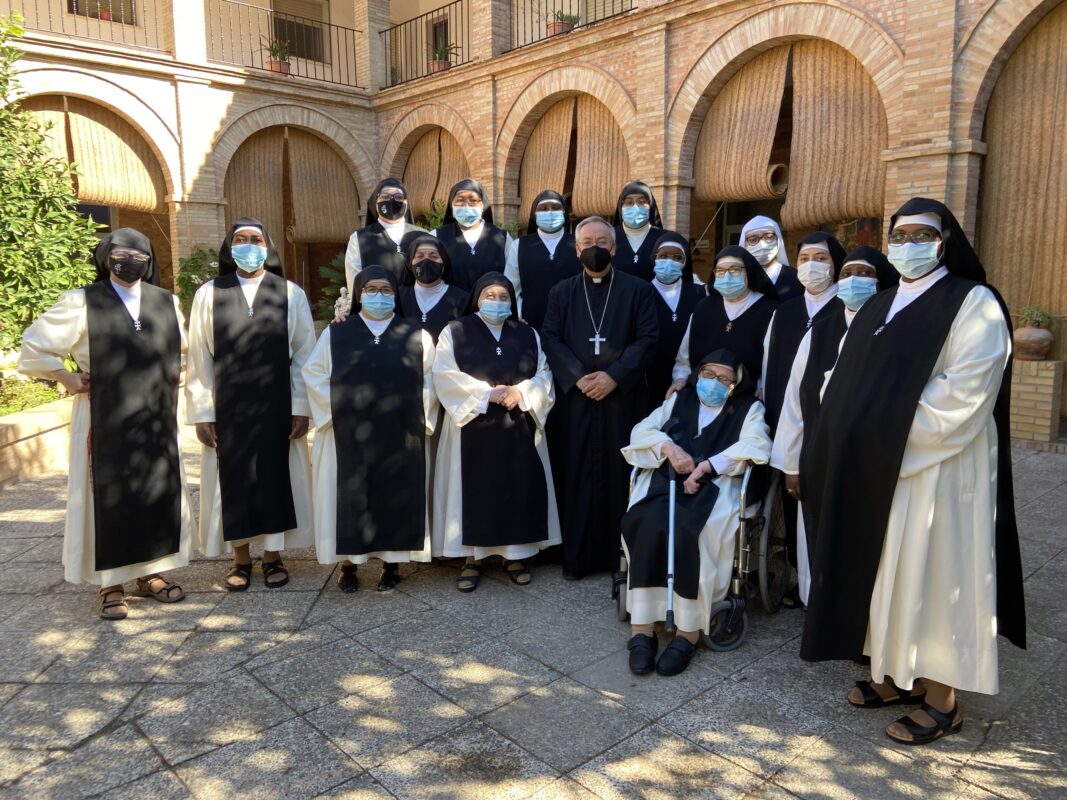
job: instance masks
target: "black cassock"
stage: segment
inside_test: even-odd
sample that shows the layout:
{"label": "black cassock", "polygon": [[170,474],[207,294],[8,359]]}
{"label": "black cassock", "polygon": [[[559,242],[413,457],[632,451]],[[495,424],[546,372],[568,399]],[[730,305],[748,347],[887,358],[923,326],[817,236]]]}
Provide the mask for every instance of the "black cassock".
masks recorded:
{"label": "black cassock", "polygon": [[398,313],[403,317],[412,321],[431,334],[436,344],[442,330],[452,321],[461,318],[468,302],[469,293],[454,286],[449,286],[446,292],[430,310],[424,314],[418,304],[414,286],[401,286],[398,296]]}
{"label": "black cassock", "polygon": [[518,269],[520,278],[522,307],[522,318],[540,332],[542,328],[547,307],[549,292],[556,284],[581,272],[582,268],[576,253],[574,235],[565,232],[557,244],[555,251],[551,254],[539,234],[535,233],[521,237],[518,241]]}
{"label": "black cassock", "polygon": [[92,385],[90,395],[90,463],[95,531],[95,569],[100,571],[159,559],[179,551],[181,531],[181,492],[177,416],[181,346],[180,324],[171,292],[142,281],[139,319],[134,321],[108,279],[86,286],[85,290]]}
{"label": "black cassock", "polygon": [[453,284],[463,290],[469,292],[480,277],[488,272],[495,271],[503,272],[505,265],[507,234],[504,230],[488,222],[484,223],[479,237],[473,246],[467,242],[458,223],[452,222],[438,228],[433,232],[448,252],[453,274]]}
{"label": "black cassock", "polygon": [[661,405],[672,382],[672,373],[678,350],[695,308],[707,295],[704,288],[688,282],[683,282],[677,308],[673,312],[658,291],[654,289],[660,336],[659,341],[653,352],[652,361],[647,374],[648,394],[646,409],[649,413]]}
{"label": "black cassock", "polygon": [[[471,420],[460,429],[463,545],[477,547],[493,547],[541,542],[548,538],[547,508],[548,502],[545,471],[535,446],[536,423],[531,414],[516,407],[510,410],[490,402],[487,411]],[[529,326],[514,320],[505,321],[499,342],[479,316],[471,314],[450,325],[456,362],[461,371],[492,386],[514,386],[536,376],[539,354],[535,332]]]}
{"label": "black cassock", "polygon": [[[559,284],[551,290],[541,341],[559,393],[548,433],[562,527],[564,568],[575,573],[612,569],[616,565],[619,546],[619,522],[627,506],[630,469],[619,451],[627,444],[632,427],[642,418],[646,392],[644,376],[659,335],[655,306],[655,291],[648,282],[614,270],[597,285],[584,272]],[[580,377],[604,370],[619,386],[602,401],[591,401],[575,386]],[[599,324],[604,313],[597,355],[593,319]]]}
{"label": "black cassock", "polygon": [[226,542],[294,529],[297,525],[289,471],[289,454],[292,411],[288,324],[288,292],[286,279],[265,271],[250,308],[234,271],[218,277],[213,282],[213,317],[216,427],[218,432],[217,454],[222,506],[222,532]]}

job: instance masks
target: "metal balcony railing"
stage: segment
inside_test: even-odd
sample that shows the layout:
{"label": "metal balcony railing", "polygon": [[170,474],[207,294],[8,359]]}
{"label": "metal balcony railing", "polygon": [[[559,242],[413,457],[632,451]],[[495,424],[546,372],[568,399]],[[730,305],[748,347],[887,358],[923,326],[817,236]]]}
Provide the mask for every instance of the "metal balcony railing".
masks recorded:
{"label": "metal balcony railing", "polygon": [[511,48],[516,49],[557,36],[566,34],[573,30],[625,13],[633,8],[633,0],[513,0]]}
{"label": "metal balcony railing", "polygon": [[387,85],[392,86],[431,74],[442,72],[456,65],[468,63],[471,59],[470,16],[470,0],[457,0],[382,31],[389,70]]}
{"label": "metal balcony railing", "polygon": [[357,30],[309,18],[277,13],[270,9],[230,0],[207,0],[207,21],[208,60],[269,71],[281,75],[292,75],[358,88],[357,67]]}
{"label": "metal balcony railing", "polygon": [[24,28],[28,31],[45,33],[62,37],[71,37],[96,40],[131,47],[161,50],[166,48],[160,21],[162,16],[156,0],[0,0],[0,16],[7,16],[16,11],[22,15]]}

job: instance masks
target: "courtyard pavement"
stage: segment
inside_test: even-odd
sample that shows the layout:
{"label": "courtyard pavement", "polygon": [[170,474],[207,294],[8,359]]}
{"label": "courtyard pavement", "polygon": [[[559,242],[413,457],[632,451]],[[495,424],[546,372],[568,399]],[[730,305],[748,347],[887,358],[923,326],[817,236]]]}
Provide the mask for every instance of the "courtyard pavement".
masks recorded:
{"label": "courtyard pavement", "polygon": [[311,550],[286,554],[292,580],[284,589],[267,590],[257,569],[251,591],[233,595],[222,589],[226,561],[201,559],[173,575],[190,594],[175,607],[131,598],[129,619],[116,624],[98,620],[95,589],[64,584],[61,562],[65,478],[49,476],[0,489],[0,796],[7,798],[339,798],[365,800],[384,798],[765,798],[1066,798],[1067,786],[1067,456],[1017,451],[1016,482],[1030,623],[1028,652],[1001,643],[1001,695],[961,697],[966,720],[962,733],[920,750],[893,745],[881,731],[901,710],[863,711],[849,707],[843,695],[865,671],[851,663],[806,664],[799,659],[800,612],[752,613],[749,638],[733,653],[718,654],[701,647],[687,673],[672,679],[631,676],[626,665],[627,628],[616,620],[607,575],[566,583],[555,565],[538,568],[529,587],[515,587],[494,567],[471,596],[455,591],[453,564],[406,567],[396,592],[376,593],[377,565],[365,569],[358,594],[341,594],[332,568],[318,565]]}

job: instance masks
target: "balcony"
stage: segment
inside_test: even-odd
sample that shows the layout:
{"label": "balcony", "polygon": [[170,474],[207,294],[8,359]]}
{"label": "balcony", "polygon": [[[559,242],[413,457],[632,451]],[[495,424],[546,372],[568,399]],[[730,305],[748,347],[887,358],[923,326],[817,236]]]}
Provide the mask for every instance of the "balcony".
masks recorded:
{"label": "balcony", "polygon": [[161,21],[162,15],[158,0],[0,0],[0,15],[7,16],[17,11],[24,17],[23,26],[28,32],[39,33],[64,38],[90,39],[123,46],[156,50],[167,49]]}
{"label": "balcony", "polygon": [[595,23],[625,13],[634,7],[633,0],[513,0],[511,12],[511,49],[518,49]]}
{"label": "balcony", "polygon": [[456,65],[468,63],[472,57],[472,47],[470,27],[470,0],[456,0],[448,4],[393,26],[381,32],[384,42],[386,62],[389,66],[388,87],[429,75],[445,71]]}
{"label": "balcony", "polygon": [[209,60],[285,75],[297,76],[352,87],[359,87],[357,72],[357,37],[361,31],[314,19],[275,12],[269,8],[228,0],[208,0],[206,24]]}

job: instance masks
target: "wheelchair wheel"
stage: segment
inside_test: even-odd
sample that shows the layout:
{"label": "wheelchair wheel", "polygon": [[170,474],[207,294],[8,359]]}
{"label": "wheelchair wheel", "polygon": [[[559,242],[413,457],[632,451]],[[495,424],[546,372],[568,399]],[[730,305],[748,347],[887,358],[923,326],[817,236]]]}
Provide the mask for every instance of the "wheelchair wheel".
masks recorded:
{"label": "wheelchair wheel", "polygon": [[763,522],[758,548],[759,558],[758,571],[761,602],[766,611],[773,614],[779,610],[790,580],[791,568],[788,559],[788,548],[783,506],[780,495],[782,488],[782,481],[776,477],[768,494],[764,505]]}
{"label": "wheelchair wheel", "polygon": [[731,630],[728,625],[734,612],[734,607],[732,602],[728,600],[717,603],[713,606],[707,631],[703,637],[705,644],[711,649],[718,652],[727,652],[736,649],[742,642],[747,633],[748,625],[747,612],[742,609],[739,617]]}
{"label": "wheelchair wheel", "polygon": [[625,622],[629,619],[629,615],[626,605],[628,576],[626,572],[617,572],[613,574],[613,581],[612,594],[616,604],[617,617],[620,622]]}

